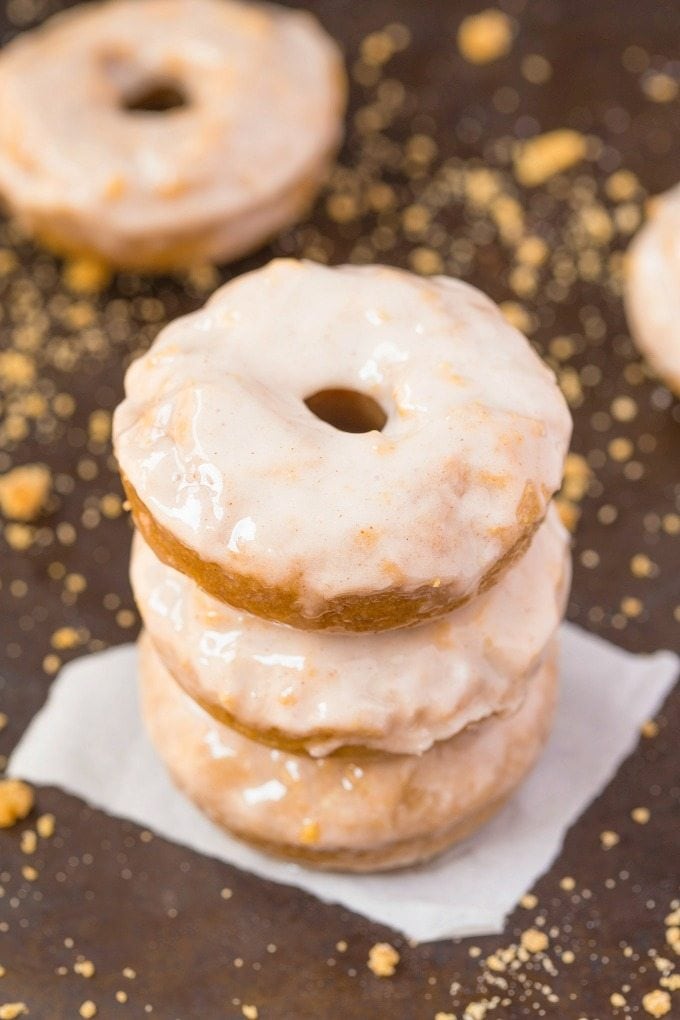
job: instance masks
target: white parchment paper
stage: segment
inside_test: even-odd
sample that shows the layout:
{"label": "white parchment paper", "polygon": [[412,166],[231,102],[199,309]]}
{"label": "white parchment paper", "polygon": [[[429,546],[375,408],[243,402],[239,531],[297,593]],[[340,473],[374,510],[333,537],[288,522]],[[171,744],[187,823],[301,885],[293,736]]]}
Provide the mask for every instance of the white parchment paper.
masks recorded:
{"label": "white parchment paper", "polygon": [[567,829],[604,787],[637,743],[641,724],[655,713],[677,676],[679,659],[668,651],[637,657],[568,624],[562,630],[562,691],[552,738],[534,773],[494,820],[476,835],[432,863],[393,875],[360,876],[318,873],[267,857],[221,832],[174,789],[145,737],[137,707],[135,646],[127,645],[78,659],[64,668],[53,684],[46,704],[32,721],[9,761],[9,773],[35,783],[57,786],[114,815],[131,819],[167,838],[270,879],[300,887],[326,901],[336,902],[420,941],[456,936],[498,933],[520,897],[549,866],[558,853]]}

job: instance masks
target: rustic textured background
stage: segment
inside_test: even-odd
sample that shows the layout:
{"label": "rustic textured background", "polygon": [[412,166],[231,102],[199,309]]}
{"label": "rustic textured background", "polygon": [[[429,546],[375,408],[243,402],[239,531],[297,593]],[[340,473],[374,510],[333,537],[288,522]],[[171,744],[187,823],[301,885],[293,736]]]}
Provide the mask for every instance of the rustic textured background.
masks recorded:
{"label": "rustic textured background", "polygon": [[[620,298],[622,257],[646,199],[680,177],[680,106],[678,101],[680,6],[668,0],[509,0],[501,5],[515,20],[517,33],[508,56],[482,67],[464,60],[455,45],[458,24],[478,3],[325,0],[310,5],[345,49],[352,80],[348,136],[339,167],[308,221],[230,272],[240,272],[282,252],[335,262],[381,260],[427,272],[445,270],[475,282],[499,300],[556,368],[576,418],[574,452],[563,507],[577,533],[570,619],[634,651],[677,646],[680,627],[680,407],[639,362],[628,336]],[[0,1002],[24,1001],[35,1018],[76,1017],[84,1001],[96,1003],[98,1017],[208,1018],[254,1016],[265,1018],[388,1017],[429,1020],[437,1015],[565,1018],[645,1015],[644,995],[673,985],[674,925],[664,920],[678,905],[678,743],[680,699],[673,697],[611,785],[571,831],[559,860],[510,918],[504,936],[413,947],[356,916],[183,850],[49,788],[38,790],[38,811],[56,815],[56,833],[27,855],[20,842],[36,817],[0,834]],[[65,265],[36,249],[11,224],[0,225],[0,385],[2,389],[0,472],[22,463],[44,462],[52,471],[53,495],[44,516],[32,525],[1,522],[0,709],[9,720],[0,736],[0,754],[6,756],[41,703],[62,660],[133,637],[138,626],[126,574],[130,533],[108,444],[109,414],[121,396],[123,368],[169,318],[195,307],[228,272],[205,268],[182,279],[105,278],[91,263]],[[586,136],[586,159],[536,187],[518,186],[512,163],[515,140],[565,126]],[[0,6],[2,40],[41,21],[60,4],[43,0],[5,0]],[[379,980],[365,966],[370,945],[386,938],[402,953],[395,977]],[[516,952],[523,930],[545,930],[549,947],[540,955]]]}

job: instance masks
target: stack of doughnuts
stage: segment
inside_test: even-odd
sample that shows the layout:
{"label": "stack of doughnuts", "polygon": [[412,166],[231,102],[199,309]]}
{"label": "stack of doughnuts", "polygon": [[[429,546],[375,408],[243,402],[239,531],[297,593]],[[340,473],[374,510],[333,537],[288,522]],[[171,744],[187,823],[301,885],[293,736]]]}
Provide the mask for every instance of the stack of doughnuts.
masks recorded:
{"label": "stack of doughnuts", "polygon": [[324,868],[371,870],[394,868],[427,858],[475,829],[502,805],[534,763],[549,731],[557,687],[556,638],[570,581],[568,539],[550,499],[559,486],[572,423],[552,373],[487,297],[462,282],[442,277],[426,279],[383,266],[332,268],[279,259],[220,288],[202,309],[170,324],[130,370],[114,423],[115,449],[137,529],[132,552],[132,583],[145,627],[139,646],[142,710],[153,742],[177,784],[221,826],[265,850]]}

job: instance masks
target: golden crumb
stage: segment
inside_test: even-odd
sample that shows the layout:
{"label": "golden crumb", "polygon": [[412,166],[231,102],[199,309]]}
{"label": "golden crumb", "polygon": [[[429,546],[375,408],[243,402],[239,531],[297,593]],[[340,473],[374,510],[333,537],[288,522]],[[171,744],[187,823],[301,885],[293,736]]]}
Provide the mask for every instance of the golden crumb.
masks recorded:
{"label": "golden crumb", "polygon": [[573,891],[576,884],[574,878],[570,876],[564,876],[560,881],[560,887],[565,891]]}
{"label": "golden crumb", "polygon": [[627,1001],[623,995],[619,992],[615,992],[610,995],[610,1004],[616,1008],[620,1008],[625,1006]]}
{"label": "golden crumb", "polygon": [[535,894],[531,893],[527,893],[520,899],[520,906],[526,909],[531,910],[535,908],[538,903],[538,899]]}
{"label": "golden crumb", "polygon": [[227,887],[221,888],[220,895],[222,899],[228,900],[232,898],[233,893],[231,889]]}
{"label": "golden crumb", "polygon": [[95,973],[95,966],[91,960],[79,960],[74,964],[73,969],[75,973],[85,978],[91,978]]}
{"label": "golden crumb", "polygon": [[118,990],[115,994],[115,998],[117,1002],[121,1004],[125,1004],[128,1000],[128,996],[126,992],[122,990]]}
{"label": "golden crumb", "polygon": [[79,1014],[84,1020],[90,1020],[97,1015],[97,1005],[91,1000],[86,1000],[80,1005]]}
{"label": "golden crumb", "polygon": [[409,254],[409,262],[411,267],[417,274],[425,276],[438,274],[443,272],[443,263],[440,255],[435,250],[425,247],[417,247]]}
{"label": "golden crumb", "polygon": [[456,1020],[455,1014],[441,1011],[440,1011],[435,1014],[434,1020]]}
{"label": "golden crumb", "polygon": [[369,951],[367,965],[374,975],[381,977],[390,977],[394,974],[400,959],[400,955],[396,949],[389,943],[383,942],[374,944]]}
{"label": "golden crumb", "polygon": [[521,936],[521,946],[529,953],[534,954],[543,952],[548,948],[549,940],[546,933],[535,928],[531,928],[524,931]]}
{"label": "golden crumb", "polygon": [[572,533],[576,530],[580,516],[580,511],[578,507],[570,501],[563,498],[558,495],[554,498],[555,505],[558,511],[562,524]]}
{"label": "golden crumb", "polygon": [[679,86],[675,78],[663,72],[654,72],[643,79],[642,86],[645,95],[654,102],[661,103],[665,103],[673,101],[678,96]]}
{"label": "golden crumb", "polygon": [[0,828],[8,828],[27,816],[33,807],[34,797],[32,788],[22,781],[13,779],[0,780]]}
{"label": "golden crumb", "polygon": [[568,965],[572,964],[575,960],[575,955],[572,950],[567,950],[563,952],[561,958],[564,963]]}
{"label": "golden crumb", "polygon": [[680,990],[680,974],[672,974],[661,978],[660,983],[662,986],[672,992]]}
{"label": "golden crumb", "polygon": [[63,275],[65,284],[71,291],[81,294],[94,294],[100,292],[109,282],[111,273],[109,268],[98,259],[85,257],[74,260],[65,265]]}
{"label": "golden crumb", "polygon": [[569,453],[565,461],[562,494],[567,500],[578,502],[582,500],[587,492],[592,473],[590,468],[584,457],[575,453]]}
{"label": "golden crumb", "polygon": [[480,1001],[472,1001],[465,1007],[464,1016],[464,1020],[485,1020],[489,1009],[493,1004],[485,1000]]}
{"label": "golden crumb", "polygon": [[8,1003],[10,1002],[0,1005],[0,1020],[15,1020],[19,1017],[25,1015],[29,1012],[27,1005],[23,1002]]}
{"label": "golden crumb", "polygon": [[660,1018],[665,1016],[671,1011],[671,998],[667,991],[660,989],[656,989],[645,994],[642,999],[642,1004],[643,1008],[647,1013],[656,1018]]}
{"label": "golden crumb", "polygon": [[21,833],[21,851],[25,854],[30,855],[34,853],[37,847],[37,837],[35,831],[28,829]]}
{"label": "golden crumb", "polygon": [[610,830],[606,830],[600,833],[600,841],[603,848],[607,850],[612,848],[618,844],[620,840],[619,835],[615,832]]}
{"label": "golden crumb", "polygon": [[642,736],[648,739],[652,739],[659,735],[659,725],[653,720],[648,720],[642,724],[640,731]]}
{"label": "golden crumb", "polygon": [[542,184],[555,175],[566,170],[585,158],[587,149],[586,140],[582,134],[569,129],[558,129],[535,137],[517,145],[514,156],[514,166],[515,176],[519,183],[527,187],[532,187]]}
{"label": "golden crumb", "polygon": [[501,312],[508,323],[516,329],[526,334],[530,332],[532,327],[532,320],[530,315],[522,305],[513,301],[505,301],[499,307]]}
{"label": "golden crumb", "polygon": [[111,427],[112,417],[110,412],[102,409],[98,409],[90,414],[88,421],[88,431],[89,437],[93,442],[100,443],[104,443],[109,440],[111,433]]}
{"label": "golden crumb", "polygon": [[303,845],[312,845],[318,842],[320,838],[320,827],[318,822],[310,819],[305,819],[301,827],[299,834],[299,842]]}
{"label": "golden crumb", "polygon": [[24,551],[30,547],[33,541],[34,535],[33,529],[27,525],[21,523],[13,522],[8,524],[4,530],[4,537],[10,547],[18,551]]}
{"label": "golden crumb", "polygon": [[258,1020],[259,1013],[257,1006],[253,1005],[244,1004],[241,1008],[242,1013],[246,1020]]}
{"label": "golden crumb", "polygon": [[26,865],[21,868],[21,873],[23,877],[26,881],[32,882],[37,880],[39,876],[39,873],[35,867],[28,865]]}
{"label": "golden crumb", "polygon": [[132,980],[136,978],[136,971],[132,968],[128,966],[123,968],[122,973],[125,978],[129,980]]}
{"label": "golden crumb", "polygon": [[0,732],[5,729],[8,723],[8,717],[4,712],[0,712]]}
{"label": "golden crumb", "polygon": [[632,557],[630,564],[631,573],[638,578],[649,577],[653,576],[657,570],[656,566],[648,556],[642,552]]}
{"label": "golden crumb", "polygon": [[21,387],[29,386],[35,379],[36,373],[35,363],[24,353],[12,350],[0,352],[0,381],[4,386]]}
{"label": "golden crumb", "polygon": [[39,836],[44,839],[48,839],[53,836],[55,829],[55,816],[50,813],[45,813],[38,818],[36,822],[36,829]]}
{"label": "golden crumb", "polygon": [[32,521],[36,519],[47,502],[51,491],[52,479],[50,470],[43,464],[30,464],[17,467],[0,477],[0,509],[5,517],[21,521]]}
{"label": "golden crumb", "polygon": [[77,630],[72,627],[66,626],[57,629],[51,636],[51,643],[54,648],[58,650],[65,650],[77,647],[80,643],[80,636]]}
{"label": "golden crumb", "polygon": [[507,15],[495,8],[490,8],[464,18],[459,27],[457,35],[457,42],[460,53],[468,62],[479,65],[486,64],[498,59],[507,54],[511,48],[513,39],[512,24]]}
{"label": "golden crumb", "polygon": [[638,824],[644,825],[649,822],[651,815],[649,808],[643,806],[632,809],[631,813],[631,818]]}

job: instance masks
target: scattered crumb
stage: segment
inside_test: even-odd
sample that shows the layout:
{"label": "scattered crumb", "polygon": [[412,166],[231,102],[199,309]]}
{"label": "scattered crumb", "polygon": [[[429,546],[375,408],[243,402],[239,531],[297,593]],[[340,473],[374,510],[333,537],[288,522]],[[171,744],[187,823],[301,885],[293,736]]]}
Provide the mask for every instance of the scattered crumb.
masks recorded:
{"label": "scattered crumb", "polygon": [[610,995],[610,1004],[616,1008],[621,1008],[625,1006],[627,1002],[626,998],[619,992],[615,992]]}
{"label": "scattered crumb", "polygon": [[94,294],[99,292],[108,284],[111,274],[110,269],[102,262],[93,258],[80,258],[71,261],[65,265],[63,273],[64,282],[67,288],[76,293],[83,294]]}
{"label": "scattered crumb", "polygon": [[464,18],[459,27],[457,37],[459,51],[468,62],[480,65],[489,63],[506,55],[511,48],[513,39],[512,24],[507,15],[495,8],[490,8]]}
{"label": "scattered crumb", "polygon": [[642,736],[648,739],[652,739],[659,735],[659,725],[653,720],[647,720],[641,727],[640,731]]}
{"label": "scattered crumb", "polygon": [[8,717],[4,712],[0,712],[0,733],[7,726],[8,722]]}
{"label": "scattered crumb", "polygon": [[6,1003],[0,1006],[0,1020],[15,1020],[15,1018],[25,1015],[29,1012],[27,1005],[23,1002],[16,1002],[12,1003]]}
{"label": "scattered crumb", "polygon": [[618,844],[620,840],[620,836],[615,832],[610,830],[606,830],[600,833],[600,839],[603,849],[607,850],[612,848]]}
{"label": "scattered crumb", "polygon": [[77,647],[81,642],[81,635],[74,627],[66,626],[56,629],[51,637],[51,643],[54,648],[58,650],[68,650]]}
{"label": "scattered crumb", "polygon": [[646,807],[637,807],[631,811],[631,818],[637,823],[643,825],[647,824],[651,816],[650,810]]}
{"label": "scattered crumb", "polygon": [[33,807],[34,797],[32,788],[22,781],[13,779],[0,780],[0,828],[8,828],[27,816]]}
{"label": "scattered crumb", "polygon": [[259,1013],[257,1007],[254,1005],[243,1004],[241,1008],[242,1013],[246,1020],[258,1020]]}
{"label": "scattered crumb", "polygon": [[21,868],[21,873],[24,879],[31,882],[36,881],[39,876],[39,873],[35,867],[28,865],[26,865]]}
{"label": "scattered crumb", "polygon": [[74,972],[79,975],[86,978],[91,978],[95,973],[95,967],[92,961],[88,960],[82,960],[76,962],[73,967]]}
{"label": "scattered crumb", "polygon": [[586,152],[586,138],[579,133],[568,129],[558,129],[519,143],[515,151],[514,164],[515,175],[518,182],[526,187],[534,187],[543,183],[555,175],[569,168],[584,159]]}
{"label": "scattered crumb", "polygon": [[665,1016],[671,1011],[671,999],[670,995],[667,991],[660,989],[655,989],[643,996],[642,1001],[643,1008],[647,1013],[656,1018],[660,1018]]}
{"label": "scattered crumb", "polygon": [[532,910],[537,906],[538,902],[538,898],[532,893],[527,893],[520,899],[520,906],[525,909]]}
{"label": "scattered crumb", "polygon": [[36,829],[39,836],[44,839],[48,839],[53,836],[55,829],[55,816],[50,813],[45,813],[38,818],[36,822]]}
{"label": "scattered crumb", "polygon": [[84,1020],[90,1020],[97,1015],[97,1005],[91,1000],[86,1000],[80,1005],[79,1014]]}
{"label": "scattered crumb", "polygon": [[382,942],[374,944],[369,951],[369,955],[367,964],[369,969],[378,977],[390,977],[394,974],[400,959],[400,954],[391,944]]}
{"label": "scattered crumb", "polygon": [[37,837],[35,831],[28,829],[22,832],[20,841],[21,851],[25,854],[30,855],[34,853],[37,847]]}
{"label": "scattered crumb", "polygon": [[535,954],[543,952],[548,948],[549,940],[546,933],[535,928],[531,928],[524,931],[521,936],[521,945],[528,953]]}
{"label": "scattered crumb", "polygon": [[232,889],[225,887],[220,890],[220,895],[224,900],[228,900],[232,898],[233,894]]}
{"label": "scattered crumb", "polygon": [[19,521],[28,522],[35,520],[43,509],[51,493],[52,478],[50,470],[43,464],[29,464],[14,468],[0,478],[0,509],[5,517]]}
{"label": "scattered crumb", "polygon": [[678,82],[671,76],[663,72],[653,72],[643,78],[642,83],[642,88],[646,96],[654,102],[661,103],[671,102],[677,97],[679,90]]}

